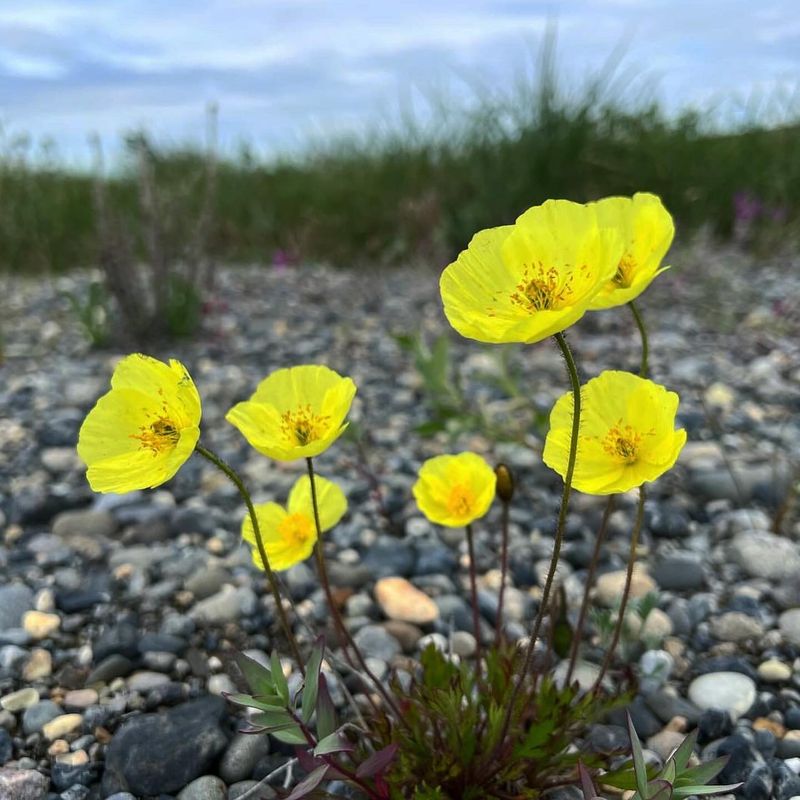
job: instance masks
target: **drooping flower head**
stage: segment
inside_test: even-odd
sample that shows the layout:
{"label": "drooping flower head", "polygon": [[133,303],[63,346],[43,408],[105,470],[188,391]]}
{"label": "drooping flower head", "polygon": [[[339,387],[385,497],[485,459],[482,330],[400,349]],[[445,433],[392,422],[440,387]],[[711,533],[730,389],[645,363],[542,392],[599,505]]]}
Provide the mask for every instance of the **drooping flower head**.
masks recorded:
{"label": "drooping flower head", "polygon": [[276,370],[262,381],[248,401],[238,403],[226,414],[226,419],[237,428],[255,449],[271,458],[285,461],[316,456],[323,452],[343,433],[347,426],[345,420],[357,389],[353,381],[324,366],[304,365]]}
{"label": "drooping flower head", "polygon": [[495,495],[497,477],[494,471],[483,458],[472,452],[463,452],[457,455],[445,455],[434,457],[425,461],[419,471],[418,478],[412,490],[418,506],[422,512],[430,521],[448,527],[459,527],[464,526],[485,515]]}
{"label": "drooping flower head", "polygon": [[[310,478],[306,475],[297,480],[290,492],[286,509],[274,502],[254,506],[270,567],[275,571],[285,570],[310,557],[317,539],[312,500]],[[341,520],[347,509],[347,500],[341,489],[334,483],[316,475],[315,482],[321,529],[324,533],[331,529]],[[247,515],[242,524],[242,537],[252,546],[252,562],[263,571],[264,565],[257,545],[251,518]]]}
{"label": "drooping flower head", "polygon": [[625,247],[613,277],[592,300],[590,308],[594,310],[622,305],[634,299],[647,288],[654,278],[669,267],[659,268],[674,238],[674,226],[672,218],[657,196],[647,193],[638,193],[631,197],[611,197],[600,200],[594,204],[600,226],[617,228],[623,238]]}
{"label": "drooping flower head", "polygon": [[[577,455],[572,484],[575,489],[589,494],[604,495],[624,492],[657,478],[673,466],[686,441],[686,430],[674,428],[679,399],[678,395],[649,380],[622,371],[605,371],[581,387],[581,421]],[[573,397],[571,392],[560,397],[552,409],[543,455],[544,462],[564,478],[566,474],[573,415]]]}
{"label": "drooping flower head", "polygon": [[100,398],[87,416],[80,430],[77,451],[87,466],[87,480],[94,491],[123,493],[139,489],[155,487],[169,480],[192,454],[200,435],[201,403],[196,387],[185,367],[174,359],[167,364],[147,355],[132,354],[119,361],[111,379],[111,390]]}
{"label": "drooping flower head", "polygon": [[469,245],[443,272],[440,283],[444,311],[451,325],[463,336],[489,343],[519,342],[534,343],[564,330],[583,316],[596,293],[613,277],[622,253],[622,242],[616,229],[602,229],[592,207],[564,200],[549,200],[523,213],[514,224],[480,231],[474,236]]}

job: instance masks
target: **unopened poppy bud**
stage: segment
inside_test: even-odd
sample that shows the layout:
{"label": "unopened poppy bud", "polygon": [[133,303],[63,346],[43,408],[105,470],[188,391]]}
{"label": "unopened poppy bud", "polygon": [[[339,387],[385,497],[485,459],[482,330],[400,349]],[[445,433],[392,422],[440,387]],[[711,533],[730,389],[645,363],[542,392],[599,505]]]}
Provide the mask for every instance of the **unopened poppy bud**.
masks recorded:
{"label": "unopened poppy bud", "polygon": [[496,489],[496,493],[503,503],[510,503],[513,496],[515,486],[513,476],[508,466],[502,463],[495,466],[495,473],[497,478]]}

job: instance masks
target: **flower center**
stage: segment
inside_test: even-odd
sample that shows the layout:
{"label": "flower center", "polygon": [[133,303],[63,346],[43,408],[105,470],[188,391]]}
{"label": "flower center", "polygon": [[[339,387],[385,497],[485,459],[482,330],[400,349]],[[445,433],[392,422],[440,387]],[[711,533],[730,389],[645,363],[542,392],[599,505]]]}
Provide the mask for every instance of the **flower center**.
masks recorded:
{"label": "flower center", "polygon": [[475,503],[475,498],[474,494],[470,488],[462,484],[456,484],[451,489],[447,502],[447,508],[450,514],[457,517],[461,517],[469,515]]}
{"label": "flower center", "polygon": [[628,464],[632,464],[636,462],[642,435],[630,425],[623,426],[621,419],[616,425],[609,429],[602,442],[602,446],[606,453],[623,461]]}
{"label": "flower center", "polygon": [[309,404],[292,411],[287,411],[281,415],[283,434],[291,445],[304,446],[321,438],[327,433],[329,417],[314,414]]}
{"label": "flower center", "polygon": [[140,426],[140,434],[131,434],[131,438],[139,440],[141,449],[150,449],[154,456],[174,448],[180,437],[180,433],[175,423],[167,417],[162,416],[148,426]]}
{"label": "flower center", "polygon": [[303,546],[314,534],[314,530],[312,522],[307,515],[298,512],[287,515],[278,525],[278,532],[285,544],[293,548],[298,548]]}
{"label": "flower center", "polygon": [[622,288],[627,288],[631,285],[636,264],[632,258],[625,256],[620,261],[615,274],[612,279],[613,283]]}
{"label": "flower center", "polygon": [[571,285],[572,275],[567,276],[564,280],[556,268],[552,267],[546,270],[541,264],[534,270],[526,266],[522,280],[510,296],[511,302],[528,313],[534,313],[539,311],[560,309],[570,304],[573,294]]}

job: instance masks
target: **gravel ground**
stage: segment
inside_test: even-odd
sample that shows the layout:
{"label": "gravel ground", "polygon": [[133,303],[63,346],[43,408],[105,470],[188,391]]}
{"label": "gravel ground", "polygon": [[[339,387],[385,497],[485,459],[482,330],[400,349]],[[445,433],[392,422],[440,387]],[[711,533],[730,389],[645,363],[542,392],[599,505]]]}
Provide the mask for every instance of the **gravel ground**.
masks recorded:
{"label": "gravel ground", "polygon": [[[243,511],[232,485],[195,456],[171,483],[153,492],[100,497],[88,490],[74,447],[81,420],[107,384],[115,359],[127,351],[90,351],[60,294],[84,286],[89,276],[78,274],[53,282],[8,281],[3,302],[6,360],[0,371],[0,797],[17,800],[156,797],[186,800],[233,800],[286,760],[288,749],[275,741],[237,734],[237,713],[219,696],[239,680],[230,657],[240,649],[259,657],[273,649],[273,603],[238,536]],[[698,244],[672,257],[680,267],[658,278],[641,304],[651,332],[653,378],[681,394],[680,420],[690,437],[676,469],[653,485],[649,494],[636,592],[657,591],[657,607],[626,641],[623,655],[639,672],[642,687],[630,710],[649,749],[664,757],[683,731],[699,727],[700,757],[732,754],[720,782],[744,781],[740,794],[751,800],[800,797],[800,523],[790,501],[800,442],[800,260],[760,260]],[[362,454],[352,441],[341,441],[317,461],[320,474],[337,479],[349,496],[350,512],[325,541],[335,584],[340,587],[349,624],[379,673],[433,639],[469,656],[475,645],[467,603],[466,545],[460,532],[437,529],[417,512],[410,492],[419,463],[430,455],[470,448],[513,467],[520,487],[513,505],[506,626],[510,636],[522,637],[535,611],[552,543],[560,480],[541,463],[542,431],[498,443],[479,430],[425,439],[414,430],[431,418],[418,374],[391,334],[420,330],[431,337],[446,330],[433,273],[407,269],[372,276],[312,268],[284,271],[224,269],[201,337],[152,354],[180,358],[190,368],[204,401],[204,442],[241,470],[258,501],[283,500],[304,465],[273,463],[251,450],[223,416],[271,370],[298,363],[321,362],[353,377],[359,389],[352,417],[365,437]],[[568,335],[586,378],[605,368],[637,368],[638,340],[626,309],[590,314]],[[453,357],[469,397],[495,425],[508,428],[521,411],[489,378],[497,369],[496,351],[452,336]],[[576,494],[559,576],[576,611],[604,500]],[[524,372],[519,385],[532,408],[544,413],[567,385],[555,347],[545,343],[512,350],[511,366]],[[635,496],[620,498],[596,590],[596,608],[612,607],[621,589]],[[492,631],[498,583],[498,509],[476,527],[483,621],[487,637]],[[285,582],[306,622],[325,627],[325,604],[309,564],[285,572]],[[592,731],[585,745],[602,750],[627,742],[618,716]],[[594,641],[587,641],[579,677],[590,681],[603,652]]]}

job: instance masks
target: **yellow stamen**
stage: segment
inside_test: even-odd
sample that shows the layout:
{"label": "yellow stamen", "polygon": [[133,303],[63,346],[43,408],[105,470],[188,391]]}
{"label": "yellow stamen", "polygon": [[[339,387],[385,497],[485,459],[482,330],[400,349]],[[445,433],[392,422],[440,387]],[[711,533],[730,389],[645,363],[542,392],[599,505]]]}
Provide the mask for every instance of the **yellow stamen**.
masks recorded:
{"label": "yellow stamen", "polygon": [[562,283],[562,277],[554,266],[546,270],[540,263],[534,272],[531,268],[526,267],[522,281],[516,286],[516,290],[510,296],[511,302],[529,313],[546,310],[555,310],[568,306],[572,298],[571,275]]}
{"label": "yellow stamen", "polygon": [[180,433],[177,426],[171,419],[162,416],[148,426],[140,426],[140,434],[131,434],[131,438],[139,440],[141,449],[150,449],[154,456],[174,448],[180,438]]}
{"label": "yellow stamen", "polygon": [[294,548],[302,547],[314,534],[313,523],[307,515],[297,512],[286,516],[278,525],[278,532],[287,546]]}
{"label": "yellow stamen", "polygon": [[623,288],[627,288],[631,286],[636,266],[636,262],[631,258],[626,256],[621,259],[616,272],[612,280],[615,284]]}
{"label": "yellow stamen", "polygon": [[610,428],[601,445],[607,454],[621,459],[628,464],[632,464],[636,462],[642,435],[630,425],[623,426],[621,419],[616,425]]}
{"label": "yellow stamen", "polygon": [[329,416],[313,414],[310,404],[292,411],[287,411],[281,415],[283,434],[291,445],[304,446],[321,438],[328,432]]}
{"label": "yellow stamen", "polygon": [[470,514],[476,500],[475,495],[469,487],[462,484],[456,484],[451,489],[447,502],[447,509],[453,516],[460,517],[466,516]]}

